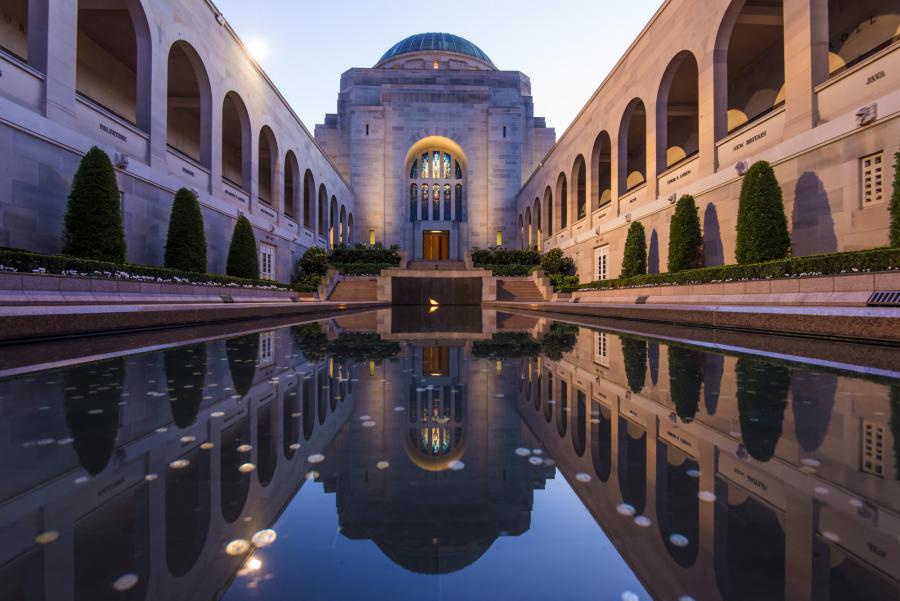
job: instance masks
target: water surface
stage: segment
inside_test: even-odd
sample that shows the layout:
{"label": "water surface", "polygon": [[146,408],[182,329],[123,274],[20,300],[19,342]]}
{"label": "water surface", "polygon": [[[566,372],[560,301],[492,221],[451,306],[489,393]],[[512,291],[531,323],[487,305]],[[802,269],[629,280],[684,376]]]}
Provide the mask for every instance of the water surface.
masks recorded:
{"label": "water surface", "polygon": [[35,347],[5,347],[0,365],[0,534],[0,600],[175,599],[593,599],[831,599],[900,599],[900,461],[900,383],[895,349],[757,337],[722,338],[701,331],[629,325],[578,326],[534,316],[475,310],[422,312],[409,309],[349,315],[297,325],[244,324]]}

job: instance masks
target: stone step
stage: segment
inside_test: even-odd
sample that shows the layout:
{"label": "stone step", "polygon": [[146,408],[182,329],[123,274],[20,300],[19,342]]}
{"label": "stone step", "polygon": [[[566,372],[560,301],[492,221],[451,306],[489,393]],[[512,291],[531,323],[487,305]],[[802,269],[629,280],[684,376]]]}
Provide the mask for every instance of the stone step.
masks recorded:
{"label": "stone step", "polygon": [[540,302],[545,300],[535,282],[529,279],[515,280],[511,280],[497,279],[497,301],[503,301],[526,302]]}
{"label": "stone step", "polygon": [[338,282],[327,300],[341,302],[364,301],[373,301],[377,300],[377,281],[374,279],[349,279]]}

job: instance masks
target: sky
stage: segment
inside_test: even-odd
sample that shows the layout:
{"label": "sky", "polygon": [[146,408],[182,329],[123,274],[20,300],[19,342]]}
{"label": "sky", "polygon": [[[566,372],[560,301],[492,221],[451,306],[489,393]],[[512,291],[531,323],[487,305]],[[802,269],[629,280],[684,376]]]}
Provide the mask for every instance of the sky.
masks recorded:
{"label": "sky", "polygon": [[310,130],[328,114],[335,112],[341,74],[352,67],[372,67],[391,46],[414,33],[437,31],[459,35],[480,46],[500,69],[521,71],[531,78],[536,116],[544,116],[560,136],[661,4],[662,0],[524,0],[456,0],[440,2],[417,2],[389,0],[214,0],[226,19],[257,58],[263,68]]}

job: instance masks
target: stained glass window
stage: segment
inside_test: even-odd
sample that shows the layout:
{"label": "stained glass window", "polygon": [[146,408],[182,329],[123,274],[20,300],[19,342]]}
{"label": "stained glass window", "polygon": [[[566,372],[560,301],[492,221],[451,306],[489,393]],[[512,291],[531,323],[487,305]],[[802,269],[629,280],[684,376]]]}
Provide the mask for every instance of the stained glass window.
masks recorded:
{"label": "stained glass window", "polygon": [[429,186],[426,184],[422,184],[421,189],[421,215],[420,219],[423,221],[428,221],[428,212]]}
{"label": "stained glass window", "polygon": [[458,179],[462,179],[462,170],[460,165],[458,161],[455,161],[455,178]]}
{"label": "stained glass window", "polygon": [[441,190],[440,185],[434,183],[432,190],[432,205],[433,203],[432,211],[432,220],[440,220],[440,206]]}
{"label": "stained glass window", "polygon": [[429,168],[430,162],[428,153],[422,154],[421,167],[421,179],[429,179]]}
{"label": "stained glass window", "polygon": [[417,161],[416,159],[412,165],[410,172],[410,179],[416,179],[416,178],[418,174],[418,160]]}
{"label": "stained glass window", "polygon": [[452,219],[451,212],[452,203],[451,192],[451,184],[444,184],[444,195],[443,218],[444,220],[449,221]]}
{"label": "stained glass window", "polygon": [[417,214],[417,184],[411,184],[410,189],[409,212],[409,218],[411,222],[415,222]]}
{"label": "stained glass window", "polygon": [[461,184],[457,184],[455,188],[455,209],[456,221],[460,222],[464,221],[463,206],[463,187]]}
{"label": "stained glass window", "polygon": [[451,157],[449,153],[444,153],[443,174],[442,174],[444,179],[451,179]]}
{"label": "stained glass window", "polygon": [[432,178],[436,179],[440,178],[441,165],[440,152],[438,151],[433,151]]}

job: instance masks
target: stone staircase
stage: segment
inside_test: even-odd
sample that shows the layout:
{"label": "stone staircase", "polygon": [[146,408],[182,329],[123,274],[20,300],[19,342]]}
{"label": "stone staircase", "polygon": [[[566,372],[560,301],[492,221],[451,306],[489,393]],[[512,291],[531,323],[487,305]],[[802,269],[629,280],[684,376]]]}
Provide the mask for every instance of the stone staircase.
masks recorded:
{"label": "stone staircase", "polygon": [[535,282],[531,279],[521,278],[515,279],[497,279],[497,301],[530,302],[543,302],[545,300]]}
{"label": "stone staircase", "polygon": [[373,278],[346,278],[338,282],[328,298],[329,301],[339,302],[368,301],[377,301],[377,280]]}
{"label": "stone staircase", "polygon": [[462,271],[466,269],[465,263],[462,261],[437,261],[417,260],[409,263],[407,269],[411,270]]}

